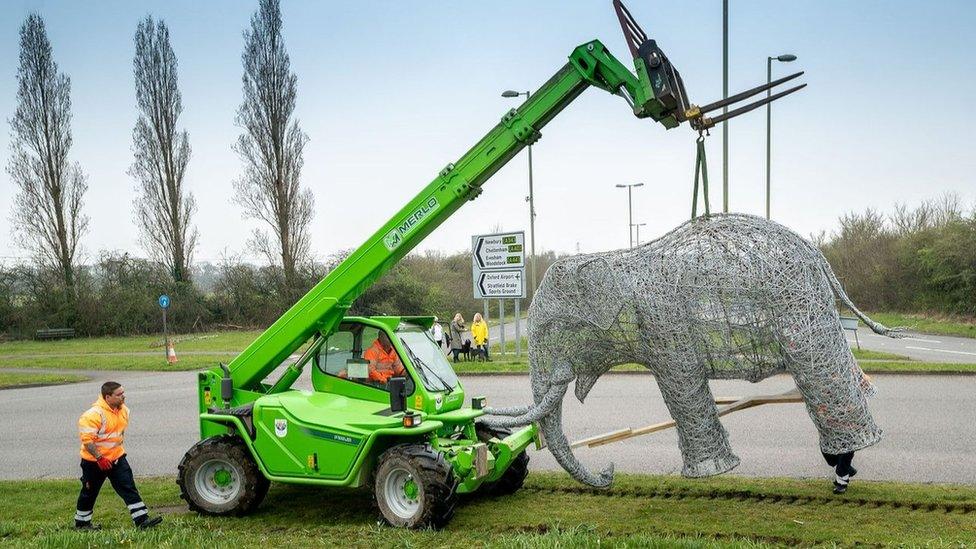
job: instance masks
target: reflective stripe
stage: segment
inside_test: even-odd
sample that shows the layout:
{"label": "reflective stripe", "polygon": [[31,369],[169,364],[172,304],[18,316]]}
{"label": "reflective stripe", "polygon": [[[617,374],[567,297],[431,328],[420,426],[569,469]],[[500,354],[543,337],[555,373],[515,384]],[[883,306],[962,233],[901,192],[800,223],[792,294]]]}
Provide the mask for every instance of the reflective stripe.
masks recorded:
{"label": "reflective stripe", "polygon": [[144,509],[143,510],[132,513],[130,518],[135,519],[141,516],[148,514],[148,510]]}
{"label": "reflective stripe", "polygon": [[97,433],[98,430],[94,428],[83,427],[79,427],[79,432],[84,433]]}
{"label": "reflective stripe", "polygon": [[93,515],[93,510],[86,511],[76,510],[76,516],[87,517]]}
{"label": "reflective stripe", "polygon": [[130,511],[141,507],[144,508],[145,506],[144,502],[141,501],[127,506],[127,507]]}
{"label": "reflective stripe", "polygon": [[849,484],[849,477],[848,475],[842,476],[837,475],[835,479],[835,483],[842,485],[846,485],[845,486]]}
{"label": "reflective stripe", "polygon": [[121,446],[121,442],[113,441],[99,441],[94,443],[96,447],[103,448],[112,448],[116,447]]}
{"label": "reflective stripe", "polygon": [[110,432],[108,433],[100,434],[101,439],[102,438],[122,438],[124,432]]}
{"label": "reflective stripe", "polygon": [[76,512],[75,519],[76,521],[83,522],[90,522],[92,519],[92,512],[90,512],[86,515],[80,515],[82,514]]}
{"label": "reflective stripe", "polygon": [[105,433],[105,429],[107,425],[107,419],[104,411],[101,407],[97,406],[93,406],[86,413],[94,412],[98,414],[100,418],[100,425],[97,433],[102,437]]}

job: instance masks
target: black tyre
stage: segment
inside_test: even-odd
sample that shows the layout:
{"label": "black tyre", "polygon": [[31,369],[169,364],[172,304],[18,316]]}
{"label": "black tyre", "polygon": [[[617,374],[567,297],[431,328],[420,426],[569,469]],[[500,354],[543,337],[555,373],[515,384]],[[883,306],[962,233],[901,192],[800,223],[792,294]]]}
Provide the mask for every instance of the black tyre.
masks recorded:
{"label": "black tyre", "polygon": [[223,435],[199,441],[187,452],[179,465],[177,483],[180,487],[181,497],[187,502],[190,509],[202,514],[213,515],[244,515],[254,510],[263,500],[271,484],[262,474],[243,441],[237,435]]}
{"label": "black tyre", "polygon": [[382,517],[390,526],[412,528],[440,528],[446,525],[454,515],[456,503],[456,483],[450,466],[443,457],[428,444],[405,444],[390,448],[380,456],[374,477],[374,497]]}
{"label": "black tyre", "polygon": [[[478,489],[476,493],[491,496],[501,496],[513,494],[521,489],[528,474],[529,455],[523,450],[514,460],[502,476],[494,482],[486,482]],[[511,430],[504,428],[494,428],[478,423],[475,428],[480,442],[488,442],[492,437],[501,439],[511,435]]]}

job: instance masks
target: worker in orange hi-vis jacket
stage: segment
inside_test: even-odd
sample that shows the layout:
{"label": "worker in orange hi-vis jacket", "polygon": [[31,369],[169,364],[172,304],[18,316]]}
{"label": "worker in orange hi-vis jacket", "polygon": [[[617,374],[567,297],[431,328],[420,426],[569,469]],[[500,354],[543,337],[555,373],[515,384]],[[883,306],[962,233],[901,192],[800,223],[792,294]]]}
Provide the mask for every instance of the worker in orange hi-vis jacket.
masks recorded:
{"label": "worker in orange hi-vis jacket", "polygon": [[125,405],[124,388],[117,382],[109,381],[102,385],[100,398],[78,419],[78,424],[81,447],[82,488],[78,499],[75,520],[75,529],[99,529],[92,523],[94,503],[106,478],[125,503],[136,526],[140,528],[151,528],[163,522],[161,517],[150,517],[147,508],[136,487],[131,469],[127,461],[123,441],[129,418],[129,410]]}

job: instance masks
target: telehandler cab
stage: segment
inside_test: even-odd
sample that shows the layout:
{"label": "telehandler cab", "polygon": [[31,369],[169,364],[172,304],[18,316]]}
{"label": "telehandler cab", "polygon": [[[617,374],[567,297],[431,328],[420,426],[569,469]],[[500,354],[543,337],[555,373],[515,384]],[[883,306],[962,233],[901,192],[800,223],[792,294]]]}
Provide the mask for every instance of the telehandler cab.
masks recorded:
{"label": "telehandler cab", "polygon": [[[477,422],[486,399],[478,396],[465,406],[465,392],[442,351],[428,334],[433,317],[348,317],[344,315],[358,296],[468,200],[476,199],[486,181],[521,150],[539,139],[542,128],[591,85],[624,98],[638,118],[650,118],[669,129],[687,120],[699,133],[719,122],[795,91],[799,86],[711,119],[704,114],[766,90],[801,73],[700,108],[688,103],[681,78],[654,40],[649,40],[619,0],[613,2],[637,70],[634,75],[595,39],[574,49],[565,65],[521,106],[513,110],[458,161],[449,165],[383,226],[294,305],[230,363],[198,374],[201,441],[188,450],[179,466],[178,482],[182,496],[193,510],[212,515],[246,514],[261,504],[271,481],[322,486],[369,487],[383,519],[390,525],[415,528],[443,526],[450,520],[459,494],[484,493],[504,495],[520,489],[528,472],[528,445],[543,446],[534,424],[516,432],[493,430]],[[395,351],[398,376],[378,381],[369,362],[370,350],[385,338]],[[291,387],[310,363],[312,392]],[[265,379],[283,365],[284,372],[274,381]],[[300,358],[285,367],[292,354],[301,350]]]}

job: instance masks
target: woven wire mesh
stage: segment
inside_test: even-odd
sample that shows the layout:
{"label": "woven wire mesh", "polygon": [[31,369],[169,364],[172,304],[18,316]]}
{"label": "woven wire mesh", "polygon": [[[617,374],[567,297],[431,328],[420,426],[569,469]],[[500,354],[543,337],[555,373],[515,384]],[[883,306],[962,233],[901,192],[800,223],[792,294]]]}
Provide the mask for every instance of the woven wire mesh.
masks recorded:
{"label": "woven wire mesh", "polygon": [[[582,401],[599,376],[618,364],[641,363],[655,375],[668,410],[676,422],[685,475],[696,477],[724,473],[740,463],[729,446],[727,433],[720,422],[707,379],[744,379],[754,382],[782,372],[793,376],[820,437],[822,451],[837,454],[864,448],[879,441],[883,433],[871,417],[866,398],[874,389],[855,361],[842,329],[835,301],[838,297],[876,332],[890,334],[890,330],[870,320],[852,304],[819,249],[788,228],[762,218],[741,214],[721,214],[695,218],[656,240],[632,249],[575,256],[560,260],[548,270],[529,308],[530,369],[536,406],[492,411],[510,417],[491,420],[511,426],[542,418],[544,430],[562,411],[554,400],[565,393],[568,382],[575,379],[576,396]],[[571,455],[558,455],[570,451],[566,444],[550,444],[550,449],[572,475],[585,482],[596,483]]]}

